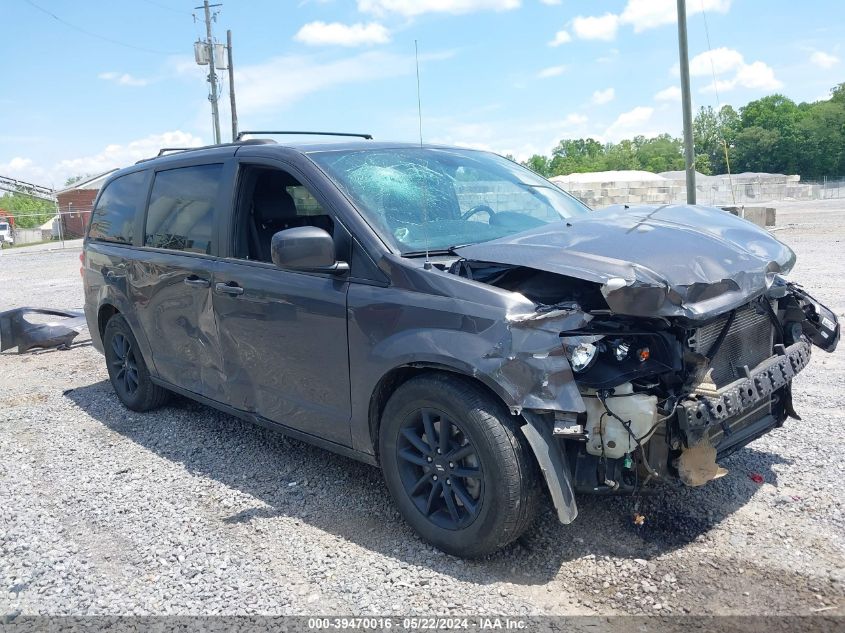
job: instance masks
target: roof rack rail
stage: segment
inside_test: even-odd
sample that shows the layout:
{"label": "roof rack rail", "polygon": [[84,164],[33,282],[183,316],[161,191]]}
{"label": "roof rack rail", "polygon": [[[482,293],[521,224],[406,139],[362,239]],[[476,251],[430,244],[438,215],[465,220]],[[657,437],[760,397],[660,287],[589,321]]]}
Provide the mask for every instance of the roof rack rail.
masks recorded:
{"label": "roof rack rail", "polygon": [[171,152],[184,152],[223,147],[257,144],[275,144],[275,141],[268,139],[253,139],[241,140],[239,136],[235,142],[193,147],[179,147],[163,148],[159,150],[158,157],[159,157]]}
{"label": "roof rack rail", "polygon": [[237,140],[240,141],[245,135],[303,135],[326,136],[349,137],[356,137],[363,138],[367,140],[373,140],[373,136],[370,134],[358,133],[344,133],[326,132],[304,131],[240,131],[237,136]]}
{"label": "roof rack rail", "polygon": [[266,144],[275,144],[276,142],[271,139],[248,139],[246,140],[238,140],[234,142],[192,147],[168,147],[160,149],[156,157],[146,158],[138,160],[135,164],[139,164],[170,153],[176,153],[197,151],[225,147]]}

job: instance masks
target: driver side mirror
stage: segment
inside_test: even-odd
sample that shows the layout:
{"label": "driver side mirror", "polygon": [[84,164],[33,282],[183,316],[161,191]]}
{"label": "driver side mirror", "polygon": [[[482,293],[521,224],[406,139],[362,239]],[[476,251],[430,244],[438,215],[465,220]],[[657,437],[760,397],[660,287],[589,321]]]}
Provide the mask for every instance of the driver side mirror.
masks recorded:
{"label": "driver side mirror", "polygon": [[321,228],[310,226],[302,226],[279,231],[272,236],[271,247],[271,258],[274,264],[281,268],[310,272],[321,272],[337,274],[342,274],[349,270],[349,263],[336,260],[334,241],[330,234]]}

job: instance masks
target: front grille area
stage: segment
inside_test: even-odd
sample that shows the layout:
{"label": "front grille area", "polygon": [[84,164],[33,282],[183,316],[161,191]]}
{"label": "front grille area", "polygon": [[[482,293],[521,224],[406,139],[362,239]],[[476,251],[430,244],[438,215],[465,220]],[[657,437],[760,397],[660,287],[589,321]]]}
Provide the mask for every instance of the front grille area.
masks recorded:
{"label": "front grille area", "polygon": [[[713,381],[717,387],[722,387],[741,377],[740,369],[746,365],[752,369],[772,355],[774,329],[769,316],[756,301],[736,309],[736,315],[728,333],[711,364]],[[692,349],[705,356],[719,336],[728,319],[727,314],[708,324],[697,329],[691,340]]]}

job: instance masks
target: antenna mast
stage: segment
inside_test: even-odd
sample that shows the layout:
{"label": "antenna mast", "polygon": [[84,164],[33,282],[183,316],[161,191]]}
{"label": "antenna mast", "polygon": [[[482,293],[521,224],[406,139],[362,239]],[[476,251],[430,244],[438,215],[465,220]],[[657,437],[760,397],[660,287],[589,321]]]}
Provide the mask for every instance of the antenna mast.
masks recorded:
{"label": "antenna mast", "polygon": [[[420,149],[423,149],[422,115],[419,62],[418,42],[415,38],[415,56],[417,87],[418,109],[419,133]],[[423,227],[425,247],[425,254],[424,269],[429,271],[432,267],[429,254],[429,245],[427,227],[427,199],[424,183],[423,185]]]}

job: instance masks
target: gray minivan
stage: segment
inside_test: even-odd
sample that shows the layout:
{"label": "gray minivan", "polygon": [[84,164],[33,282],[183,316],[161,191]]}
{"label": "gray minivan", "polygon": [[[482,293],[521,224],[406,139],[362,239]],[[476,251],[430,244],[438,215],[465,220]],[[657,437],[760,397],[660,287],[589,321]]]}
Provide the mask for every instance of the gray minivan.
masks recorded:
{"label": "gray minivan", "polygon": [[678,205],[612,208],[594,212],[553,184],[504,157],[467,149],[354,140],[324,144],[281,144],[259,139],[161,155],[112,174],[97,197],[84,247],[85,312],[95,346],[104,353],[111,382],[123,405],[141,412],[162,405],[173,392],[381,468],[400,512],[425,540],[457,556],[482,556],[514,540],[529,526],[541,495],[548,491],[562,523],[577,517],[576,493],[633,493],[648,482],[673,479],[698,486],[721,474],[717,461],[797,414],[792,407],[791,380],[808,363],[812,344],[832,352],[840,336],[836,316],[785,277],[796,260],[791,250],[764,230],[718,209]]}

